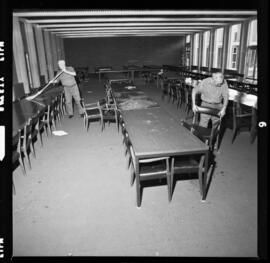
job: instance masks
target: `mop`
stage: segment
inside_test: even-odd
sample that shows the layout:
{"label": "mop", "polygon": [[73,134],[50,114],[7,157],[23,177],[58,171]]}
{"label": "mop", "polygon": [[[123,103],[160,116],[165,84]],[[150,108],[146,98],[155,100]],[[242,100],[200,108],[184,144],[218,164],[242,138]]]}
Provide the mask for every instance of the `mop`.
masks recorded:
{"label": "mop", "polygon": [[57,74],[53,79],[49,81],[47,85],[35,94],[31,96],[29,96],[25,99],[29,100],[32,100],[38,96],[52,83],[64,72],[63,70]]}

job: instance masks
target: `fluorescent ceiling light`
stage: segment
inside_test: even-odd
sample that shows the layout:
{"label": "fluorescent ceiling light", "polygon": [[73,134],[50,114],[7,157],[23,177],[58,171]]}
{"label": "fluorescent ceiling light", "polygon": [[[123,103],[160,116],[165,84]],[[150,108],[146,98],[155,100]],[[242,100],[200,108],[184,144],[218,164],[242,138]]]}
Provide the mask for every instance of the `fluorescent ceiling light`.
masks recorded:
{"label": "fluorescent ceiling light", "polygon": [[63,38],[78,38],[85,37],[83,38],[101,37],[119,37],[138,36],[142,36],[151,37],[158,36],[175,37],[181,37],[187,35],[187,33],[180,33],[182,34],[172,33],[168,34],[163,33],[159,33],[151,34],[152,33],[146,34],[138,34],[140,33],[134,34],[130,34],[126,33],[128,34],[94,34],[88,35],[90,34],[72,35],[65,35],[60,37]]}
{"label": "fluorescent ceiling light", "polygon": [[99,27],[106,26],[146,26],[144,25],[157,26],[161,25],[168,26],[175,26],[173,25],[180,26],[205,26],[221,26],[227,24],[225,23],[131,23],[115,23],[117,24],[109,23],[98,23],[93,24],[89,23],[85,23],[83,24],[64,24],[44,25],[39,25],[40,28],[50,28],[69,27],[76,27],[95,26],[101,26]]}
{"label": "fluorescent ceiling light", "polygon": [[82,31],[86,30],[90,31],[101,30],[138,30],[155,30],[162,29],[167,30],[171,29],[188,30],[193,29],[197,30],[204,29],[208,29],[212,27],[192,27],[188,28],[184,27],[110,27],[103,27],[97,28],[99,27],[92,28],[89,27],[85,28],[67,28],[61,29],[47,30],[53,33],[58,32],[77,31]]}
{"label": "fluorescent ceiling light", "polygon": [[130,33],[135,33],[158,32],[192,32],[197,32],[200,30],[143,30],[145,31],[139,30],[119,30],[101,31],[103,30],[97,31],[90,31],[84,30],[86,31],[74,32],[61,32],[57,33],[58,35],[69,34],[73,34],[90,33],[125,33],[123,32]]}
{"label": "fluorescent ceiling light", "polygon": [[15,12],[12,14],[15,16],[24,17],[31,16],[29,17],[58,16],[115,16],[128,16],[126,15],[132,16],[132,15],[136,16],[149,15],[149,16],[154,15],[256,15],[258,11],[254,10],[246,11],[248,10],[221,10],[223,11],[217,10],[87,10],[79,11],[81,10],[69,11],[47,11],[43,11]]}
{"label": "fluorescent ceiling light", "polygon": [[105,17],[105,18],[75,18],[69,19],[71,18],[47,19],[30,19],[32,20],[27,19],[27,22],[32,23],[40,23],[38,24],[47,23],[71,23],[75,22],[79,23],[84,22],[151,22],[158,21],[156,22],[166,21],[164,22],[173,21],[214,21],[212,22],[219,21],[240,21],[244,19],[245,18],[233,17],[193,17],[189,18],[169,17],[168,18],[162,17],[154,17],[140,18],[142,17],[134,18],[109,18]]}

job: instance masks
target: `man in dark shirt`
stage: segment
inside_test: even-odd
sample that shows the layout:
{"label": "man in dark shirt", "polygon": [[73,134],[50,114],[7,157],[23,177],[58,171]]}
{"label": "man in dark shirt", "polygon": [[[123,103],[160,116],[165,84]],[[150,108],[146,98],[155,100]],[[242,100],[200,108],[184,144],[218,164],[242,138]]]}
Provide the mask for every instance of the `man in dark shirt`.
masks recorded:
{"label": "man in dark shirt", "polygon": [[[199,84],[194,87],[192,91],[192,107],[194,114],[197,110],[197,107],[195,103],[196,94],[199,93],[201,94],[202,103],[201,106],[210,108],[219,109],[219,114],[222,118],[225,114],[229,96],[229,92],[227,83],[222,73],[220,72],[212,73],[212,77],[206,78]],[[200,114],[200,121],[199,125],[207,128],[210,118],[212,121],[212,125],[216,126],[216,124],[219,119],[216,117],[204,114]]]}
{"label": "man in dark shirt", "polygon": [[71,118],[73,117],[72,96],[73,97],[77,105],[79,112],[80,116],[83,117],[84,110],[83,109],[81,105],[81,99],[79,91],[78,86],[75,79],[76,73],[73,68],[74,67],[66,67],[65,62],[64,60],[58,60],[58,65],[61,71],[58,71],[57,74],[58,74],[62,71],[64,71],[59,77],[57,81],[60,81],[64,88],[64,90],[66,101],[67,111],[70,119]]}

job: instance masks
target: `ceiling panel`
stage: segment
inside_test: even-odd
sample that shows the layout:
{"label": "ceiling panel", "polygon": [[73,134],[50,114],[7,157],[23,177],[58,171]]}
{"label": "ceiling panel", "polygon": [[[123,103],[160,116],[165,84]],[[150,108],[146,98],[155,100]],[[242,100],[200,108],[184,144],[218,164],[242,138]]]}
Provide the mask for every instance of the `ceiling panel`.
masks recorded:
{"label": "ceiling panel", "polygon": [[124,34],[140,36],[141,35],[157,36],[182,35],[203,31],[227,25],[233,23],[237,23],[257,16],[257,10],[60,10],[34,10],[23,10],[16,11],[12,14],[17,17],[22,21],[29,23],[62,37],[95,37],[104,35],[109,36],[119,36]]}

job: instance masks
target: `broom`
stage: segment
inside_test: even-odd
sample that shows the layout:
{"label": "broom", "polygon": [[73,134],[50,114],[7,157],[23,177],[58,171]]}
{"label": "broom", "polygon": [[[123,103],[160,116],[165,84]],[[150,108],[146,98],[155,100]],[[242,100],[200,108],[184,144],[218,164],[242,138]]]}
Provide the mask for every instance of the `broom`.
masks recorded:
{"label": "broom", "polygon": [[63,70],[57,74],[53,79],[49,81],[47,85],[35,94],[31,96],[29,96],[25,99],[29,100],[32,100],[42,93],[46,88],[60,76],[64,71]]}

